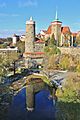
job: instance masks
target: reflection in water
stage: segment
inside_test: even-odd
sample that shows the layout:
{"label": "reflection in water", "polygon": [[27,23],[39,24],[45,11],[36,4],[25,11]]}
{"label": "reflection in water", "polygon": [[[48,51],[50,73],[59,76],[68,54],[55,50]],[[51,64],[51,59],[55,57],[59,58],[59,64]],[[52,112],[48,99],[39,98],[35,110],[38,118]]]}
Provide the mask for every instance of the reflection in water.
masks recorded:
{"label": "reflection in water", "polygon": [[24,88],[23,90],[18,93],[20,94],[18,94],[13,98],[11,106],[9,108],[8,113],[5,120],[55,120],[55,109],[53,105],[51,100],[48,100],[48,98],[49,92],[47,91],[42,91],[34,96],[36,97],[35,104],[36,102],[35,109],[33,112],[28,112],[26,109],[26,92]]}

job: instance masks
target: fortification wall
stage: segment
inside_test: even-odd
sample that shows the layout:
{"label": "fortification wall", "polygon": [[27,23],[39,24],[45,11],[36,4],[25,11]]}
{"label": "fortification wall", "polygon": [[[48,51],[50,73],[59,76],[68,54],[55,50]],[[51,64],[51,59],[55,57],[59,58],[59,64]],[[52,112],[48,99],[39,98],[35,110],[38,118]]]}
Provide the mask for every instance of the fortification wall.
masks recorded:
{"label": "fortification wall", "polygon": [[71,47],[73,48],[69,47],[68,48],[66,47],[58,47],[60,50],[62,55],[63,54],[67,54],[76,55],[74,56],[79,55],[80,55],[80,48],[78,47]]}

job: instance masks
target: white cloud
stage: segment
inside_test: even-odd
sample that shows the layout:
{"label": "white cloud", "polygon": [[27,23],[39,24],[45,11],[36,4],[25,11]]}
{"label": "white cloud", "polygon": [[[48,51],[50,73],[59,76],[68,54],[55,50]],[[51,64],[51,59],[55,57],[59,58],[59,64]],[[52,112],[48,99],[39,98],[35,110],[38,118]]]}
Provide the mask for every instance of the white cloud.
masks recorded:
{"label": "white cloud", "polygon": [[14,29],[2,29],[4,30],[0,30],[0,32],[25,32],[25,30],[23,29],[16,29],[18,30]]}
{"label": "white cloud", "polygon": [[0,8],[3,8],[7,6],[5,2],[1,3],[0,4]]}
{"label": "white cloud", "polygon": [[1,13],[0,14],[1,17],[6,17],[10,16],[13,17],[17,17],[21,15],[17,14],[14,14],[13,12],[13,14]]}
{"label": "white cloud", "polygon": [[28,0],[26,1],[22,1],[24,2],[19,1],[18,6],[20,7],[24,7],[22,8],[26,7],[35,6],[36,7],[38,5],[37,0]]}
{"label": "white cloud", "polygon": [[25,30],[24,29],[21,29],[17,30],[17,32],[25,32]]}
{"label": "white cloud", "polygon": [[12,17],[17,17],[21,15],[18,14],[11,14]]}
{"label": "white cloud", "polygon": [[25,30],[23,29],[17,29],[19,30],[13,29],[3,29],[5,30],[0,30],[0,38],[2,38],[6,37],[4,38],[8,37],[12,37],[14,33],[18,35],[20,35],[25,34]]}

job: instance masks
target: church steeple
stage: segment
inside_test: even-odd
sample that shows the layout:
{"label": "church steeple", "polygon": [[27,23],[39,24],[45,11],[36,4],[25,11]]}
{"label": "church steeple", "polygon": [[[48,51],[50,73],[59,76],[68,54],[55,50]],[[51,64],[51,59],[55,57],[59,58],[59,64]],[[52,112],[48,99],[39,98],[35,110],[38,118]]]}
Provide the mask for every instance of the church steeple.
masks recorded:
{"label": "church steeple", "polygon": [[54,21],[59,21],[58,15],[58,11],[56,6],[56,10],[55,19]]}
{"label": "church steeple", "polygon": [[56,9],[56,13],[55,20],[58,20],[58,14]]}
{"label": "church steeple", "polygon": [[60,46],[61,41],[60,43],[61,38],[60,40],[61,33],[61,29],[62,23],[58,18],[57,8],[56,11],[55,20],[51,23],[52,29],[51,33],[52,31],[52,35],[54,32],[54,36],[55,40],[57,46]]}

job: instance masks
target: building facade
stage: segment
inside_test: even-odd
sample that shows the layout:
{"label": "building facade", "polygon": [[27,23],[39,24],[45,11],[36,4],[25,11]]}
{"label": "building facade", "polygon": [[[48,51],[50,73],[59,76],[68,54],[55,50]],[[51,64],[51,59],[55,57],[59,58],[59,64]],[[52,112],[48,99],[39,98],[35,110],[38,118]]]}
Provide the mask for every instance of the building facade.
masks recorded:
{"label": "building facade", "polygon": [[75,44],[75,40],[77,36],[78,33],[75,33],[71,32],[70,28],[67,26],[62,26],[62,22],[58,19],[57,13],[56,11],[56,16],[54,21],[50,23],[52,24],[50,25],[49,26],[47,30],[41,30],[39,35],[42,39],[46,39],[47,40],[50,36],[50,39],[52,35],[54,35],[54,39],[57,46],[60,47],[64,46],[68,47],[76,45]]}

